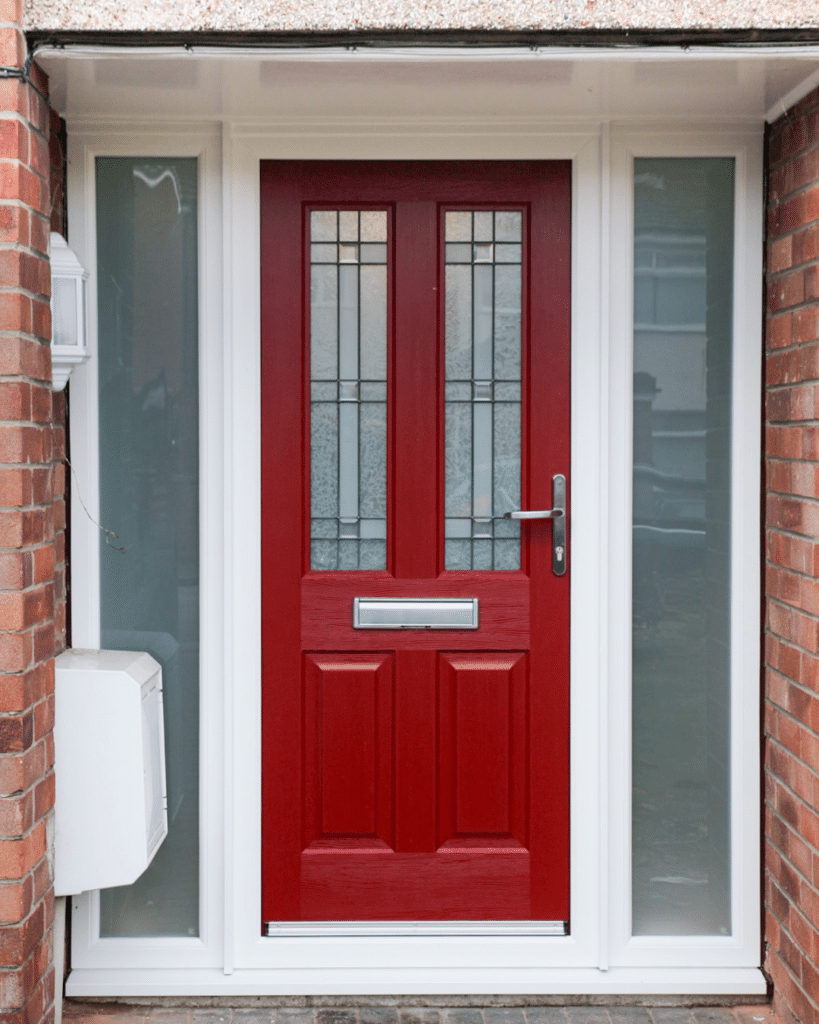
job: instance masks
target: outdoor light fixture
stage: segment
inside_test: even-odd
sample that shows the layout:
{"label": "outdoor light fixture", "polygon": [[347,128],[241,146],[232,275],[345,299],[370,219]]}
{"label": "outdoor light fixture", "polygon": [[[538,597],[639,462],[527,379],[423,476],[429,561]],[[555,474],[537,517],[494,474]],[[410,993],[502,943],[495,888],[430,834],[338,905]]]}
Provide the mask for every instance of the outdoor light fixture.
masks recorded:
{"label": "outdoor light fixture", "polygon": [[52,334],[52,377],[54,390],[64,389],[73,368],[89,359],[90,353],[87,340],[85,287],[88,274],[71,248],[60,234],[52,232],[50,237]]}

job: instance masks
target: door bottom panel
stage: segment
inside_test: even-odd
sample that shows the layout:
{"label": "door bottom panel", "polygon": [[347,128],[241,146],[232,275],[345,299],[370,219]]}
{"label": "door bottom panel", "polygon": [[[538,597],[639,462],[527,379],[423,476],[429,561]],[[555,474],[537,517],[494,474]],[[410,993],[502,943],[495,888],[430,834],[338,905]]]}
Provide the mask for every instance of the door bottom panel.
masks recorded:
{"label": "door bottom panel", "polygon": [[351,851],[305,850],[301,858],[301,919],[307,921],[325,919],[415,920],[429,918],[431,908],[435,908],[434,918],[444,920],[519,920],[531,915],[529,852],[517,844],[508,848],[444,849],[433,852],[396,852],[371,848]]}

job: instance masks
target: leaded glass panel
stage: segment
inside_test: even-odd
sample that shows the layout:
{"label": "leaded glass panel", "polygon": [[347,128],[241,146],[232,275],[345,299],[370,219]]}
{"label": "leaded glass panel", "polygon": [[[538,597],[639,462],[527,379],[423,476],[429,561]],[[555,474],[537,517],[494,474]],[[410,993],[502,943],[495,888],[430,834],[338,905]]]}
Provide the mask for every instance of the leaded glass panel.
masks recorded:
{"label": "leaded glass panel", "polygon": [[311,566],[312,570],[386,569],[386,483],[387,271],[387,211],[314,210],[310,217],[311,303],[310,326],[311,360]]}
{"label": "leaded glass panel", "polygon": [[504,513],[520,508],[521,333],[522,215],[519,211],[448,211],[445,215],[445,269],[446,407],[445,568],[453,570],[520,569],[520,529],[518,521],[503,519]]}

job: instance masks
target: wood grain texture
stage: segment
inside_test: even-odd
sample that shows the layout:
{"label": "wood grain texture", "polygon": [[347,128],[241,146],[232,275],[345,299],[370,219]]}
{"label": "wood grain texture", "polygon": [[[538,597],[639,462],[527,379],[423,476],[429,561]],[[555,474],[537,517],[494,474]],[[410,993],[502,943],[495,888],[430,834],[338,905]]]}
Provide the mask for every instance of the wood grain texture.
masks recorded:
{"label": "wood grain texture", "polygon": [[307,840],[347,837],[377,837],[388,844],[392,844],[393,730],[393,660],[389,654],[331,654],[305,656],[304,689],[304,756],[305,800],[304,817]]}
{"label": "wood grain texture", "polygon": [[[399,650],[485,650],[528,647],[530,639],[529,626],[530,580],[521,573],[503,573],[451,572],[425,579],[396,579],[386,573],[369,572],[341,573],[309,573],[302,581],[302,643],[305,649],[370,650],[387,647]],[[357,630],[352,627],[354,597],[477,597],[479,601],[479,630]]]}
{"label": "wood grain texture", "polygon": [[521,848],[494,849],[466,848],[423,854],[404,854],[375,849],[334,853],[306,850],[301,859],[302,918],[307,920],[526,920],[530,915],[529,853]]}
{"label": "wood grain texture", "polygon": [[[443,571],[444,452],[442,219],[446,209],[520,209],[524,213],[522,467],[523,507],[550,507],[552,474],[570,472],[570,164],[537,162],[281,162],[262,164],[262,322],[263,844],[263,920],[567,920],[569,916],[569,574],[559,579],[551,572],[551,522],[533,521],[522,524],[520,572],[447,572]],[[308,213],[313,208],[388,209],[390,226],[388,281],[388,570],[381,572],[314,572],[309,570],[309,289],[305,254]],[[353,597],[478,597],[479,630],[353,630]]]}
{"label": "wood grain texture", "polygon": [[441,841],[465,837],[508,837],[526,843],[526,822],[528,742],[526,719],[528,673],[525,653],[440,654],[439,662],[439,786]]}

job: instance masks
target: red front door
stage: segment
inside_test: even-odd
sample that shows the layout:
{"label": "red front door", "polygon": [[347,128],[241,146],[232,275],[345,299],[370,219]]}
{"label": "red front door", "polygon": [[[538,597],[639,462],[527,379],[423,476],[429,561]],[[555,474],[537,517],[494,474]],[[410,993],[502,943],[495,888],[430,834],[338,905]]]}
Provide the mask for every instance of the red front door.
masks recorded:
{"label": "red front door", "polygon": [[261,170],[262,334],[263,836],[263,922],[413,920],[568,921],[569,880],[569,593],[568,552],[549,519],[506,519],[506,511],[551,509],[555,474],[570,475],[570,165],[563,162],[266,162]]}

